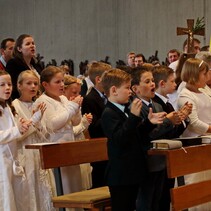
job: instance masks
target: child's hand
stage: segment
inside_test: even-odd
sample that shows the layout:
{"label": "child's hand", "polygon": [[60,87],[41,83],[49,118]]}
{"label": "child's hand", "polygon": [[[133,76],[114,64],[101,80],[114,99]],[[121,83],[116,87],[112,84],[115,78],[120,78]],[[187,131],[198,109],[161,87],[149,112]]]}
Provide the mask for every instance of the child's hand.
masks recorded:
{"label": "child's hand", "polygon": [[178,112],[174,111],[166,115],[166,119],[167,118],[171,121],[173,125],[178,125],[182,123],[180,122],[182,122],[184,117],[182,113],[180,112]]}
{"label": "child's hand", "polygon": [[83,97],[81,95],[77,95],[79,96],[73,98],[72,96],[69,100],[74,102],[78,104],[80,106],[81,106],[83,101]]}
{"label": "child's hand", "polygon": [[44,111],[45,113],[46,108],[46,104],[43,102],[39,104],[38,105],[34,111],[33,109],[33,114],[40,110],[42,115],[43,115]]}
{"label": "child's hand", "polygon": [[149,121],[153,124],[162,124],[164,119],[165,117],[166,119],[166,112],[162,112],[154,113],[152,112],[152,108],[149,108],[149,112],[148,117]]}
{"label": "child's hand", "polygon": [[90,124],[91,124],[93,117],[91,113],[87,114],[85,113],[84,115],[89,123]]}
{"label": "child's hand", "polygon": [[140,99],[136,98],[135,98],[131,104],[131,107],[130,112],[136,116],[140,116],[140,114],[142,106],[142,101]]}
{"label": "child's hand", "polygon": [[180,112],[184,115],[184,119],[186,119],[192,111],[192,109],[193,105],[191,103],[187,102],[180,108],[179,112]]}
{"label": "child's hand", "polygon": [[34,124],[38,123],[41,119],[46,109],[46,105],[43,101],[42,104],[41,102],[33,112],[33,115],[31,119],[32,123]]}
{"label": "child's hand", "polygon": [[32,121],[26,120],[22,118],[19,119],[18,128],[21,134],[23,134],[27,132],[32,123]]}

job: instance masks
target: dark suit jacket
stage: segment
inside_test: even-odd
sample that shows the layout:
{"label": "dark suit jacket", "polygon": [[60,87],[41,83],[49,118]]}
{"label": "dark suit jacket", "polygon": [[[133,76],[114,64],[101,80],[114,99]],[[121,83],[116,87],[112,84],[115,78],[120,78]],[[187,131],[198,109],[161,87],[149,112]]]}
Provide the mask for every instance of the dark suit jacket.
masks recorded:
{"label": "dark suit jacket", "polygon": [[[163,123],[156,126],[148,135],[147,141],[146,144],[147,144],[146,147],[147,151],[150,147],[150,141],[157,139],[169,139],[173,138],[173,136],[172,131],[174,130],[174,126],[173,125],[169,119],[165,118]],[[148,118],[149,108],[143,101],[142,111],[141,109],[141,114],[140,116],[144,119]],[[153,103],[153,111],[154,113],[161,112],[163,111],[162,106],[154,102]]]}
{"label": "dark suit jacket", "polygon": [[[173,138],[172,135],[174,127],[170,120],[166,118],[165,118],[163,123],[156,126],[150,133],[149,132],[146,138],[145,136],[144,143],[144,147],[147,154],[147,150],[150,149],[152,140],[161,139],[169,139]],[[165,169],[166,165],[165,164],[165,157],[163,156],[148,156],[148,165],[149,171],[153,171],[152,172],[156,171],[160,171],[164,169]],[[140,116],[144,119],[148,118],[149,108],[143,101],[142,106],[142,108]],[[154,102],[152,104],[153,112],[155,113],[163,111],[162,107],[158,104]]]}
{"label": "dark suit jacket", "polygon": [[94,87],[92,88],[90,92],[84,97],[82,105],[82,114],[88,113],[92,113],[93,117],[92,123],[90,125],[88,129],[89,131],[90,137],[93,138],[103,137],[105,136],[101,125],[101,116],[103,111],[105,107],[103,99],[101,97]]}
{"label": "dark suit jacket", "polygon": [[[15,58],[11,58],[13,59],[9,60],[6,66],[6,71],[11,75],[13,87],[12,98],[13,99],[19,98],[19,94],[17,90],[17,79],[20,73],[25,70],[29,70],[30,69],[21,59]],[[40,72],[38,65],[37,65],[34,63],[32,63],[33,67],[39,72]]]}
{"label": "dark suit jacket", "polygon": [[[188,124],[188,122],[185,122],[186,126],[185,127],[183,123],[182,123],[179,125],[174,126],[174,128],[171,134],[172,135],[168,135],[169,140],[171,138],[177,138],[183,133],[186,128]],[[162,99],[156,95],[155,96],[153,99],[153,101],[161,105],[164,112],[165,111],[167,113],[169,113],[175,110],[172,109],[170,112],[169,109]]]}
{"label": "dark suit jacket", "polygon": [[159,96],[155,95],[155,96],[152,100],[157,103],[161,105],[163,110],[164,111],[168,113],[172,112],[173,111],[174,111],[173,107],[171,111],[170,112],[166,104]]}
{"label": "dark suit jacket", "polygon": [[129,113],[129,118],[118,108],[115,105],[108,101],[105,109],[102,115],[102,126],[105,134],[108,139],[108,145],[107,143],[108,151],[108,155],[109,159],[107,168],[106,173],[106,181],[109,186],[124,185],[141,184],[147,173],[146,161],[146,157],[143,148],[142,142],[137,131],[142,130],[144,137],[144,133],[148,133],[154,126],[147,119],[144,123],[141,118]]}

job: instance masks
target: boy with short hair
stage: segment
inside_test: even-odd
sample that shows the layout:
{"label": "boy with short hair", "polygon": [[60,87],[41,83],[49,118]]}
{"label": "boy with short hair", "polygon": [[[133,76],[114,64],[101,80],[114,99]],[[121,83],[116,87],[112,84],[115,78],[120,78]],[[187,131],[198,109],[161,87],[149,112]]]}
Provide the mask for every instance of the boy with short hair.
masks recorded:
{"label": "boy with short hair", "polygon": [[[137,211],[148,210],[158,210],[161,196],[163,189],[163,185],[165,177],[166,170],[165,161],[165,157],[161,156],[147,156],[148,162],[148,166],[149,174],[142,188],[139,193],[137,204]],[[143,119],[147,118],[149,111],[149,107],[153,107],[153,112],[158,112],[163,111],[162,107],[158,104],[152,101],[155,95],[155,84],[153,76],[151,70],[144,67],[134,70],[132,74],[132,89],[137,98],[142,99],[142,109],[140,115]],[[162,124],[156,126],[151,132],[147,134],[145,145],[146,154],[151,145],[151,141],[157,139],[170,139],[175,138],[175,125],[179,124],[186,118],[189,113],[177,112],[174,111],[166,116]]]}
{"label": "boy with short hair", "polygon": [[[89,64],[88,65],[88,74],[90,79],[94,85],[91,89],[89,93],[84,97],[82,104],[82,114],[86,114],[91,113],[93,116],[92,122],[89,126],[88,130],[91,138],[96,138],[103,137],[105,136],[101,125],[101,116],[106,104],[106,99],[103,93],[104,91],[102,87],[101,80],[103,73],[108,70],[111,69],[111,66],[105,63],[101,62],[93,62]],[[92,167],[93,167],[92,174],[92,187],[95,188],[104,186],[104,176],[105,170],[107,163],[107,161],[100,161],[102,162],[97,162],[91,163]]]}
{"label": "boy with short hair", "polygon": [[[105,177],[111,194],[112,211],[135,211],[135,207],[138,190],[145,180],[147,172],[145,155],[143,152],[143,137],[153,129],[155,124],[162,123],[165,114],[164,112],[155,114],[153,114],[151,109],[148,116],[144,121],[139,115],[142,107],[142,101],[136,98],[131,104],[131,108],[129,113],[125,113],[125,104],[127,104],[131,95],[130,85],[131,87],[131,76],[124,71],[117,69],[113,69],[105,72],[102,78],[102,84],[104,91],[108,98],[108,101],[105,109],[102,115],[101,121],[103,130],[108,140],[107,146],[108,148],[108,155],[109,159]],[[142,130],[142,136],[140,137],[138,131]]]}
{"label": "boy with short hair", "polygon": [[[174,108],[173,107],[169,101],[167,96],[168,94],[172,94],[175,90],[176,88],[175,77],[173,69],[170,68],[165,66],[161,66],[159,67],[155,67],[153,70],[153,75],[155,82],[155,87],[156,91],[155,92],[155,96],[152,101],[154,101],[161,105],[164,111],[168,114],[174,112]],[[167,178],[167,171],[164,183],[163,191],[159,205],[159,211],[169,211],[170,209],[170,204],[171,200],[170,195],[170,189],[174,187],[174,179]],[[188,124],[187,120],[184,122],[175,126],[174,131],[175,137],[171,136],[174,138],[176,138],[183,133],[186,128]],[[185,104],[187,105],[182,108],[185,109],[192,109],[192,105],[190,104]]]}

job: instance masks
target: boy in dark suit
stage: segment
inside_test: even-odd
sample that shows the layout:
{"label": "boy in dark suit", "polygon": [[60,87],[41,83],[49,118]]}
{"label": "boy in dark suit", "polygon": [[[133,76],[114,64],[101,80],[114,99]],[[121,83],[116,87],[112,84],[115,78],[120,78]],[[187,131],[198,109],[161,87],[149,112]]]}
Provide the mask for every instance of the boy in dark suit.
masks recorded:
{"label": "boy in dark suit", "polygon": [[142,144],[143,141],[137,132],[141,130],[143,132],[143,136],[148,133],[154,128],[154,124],[162,123],[165,113],[161,113],[153,114],[151,109],[147,117],[144,121],[139,115],[142,107],[142,101],[136,98],[131,104],[131,108],[129,113],[126,113],[125,104],[127,104],[131,95],[130,85],[131,86],[131,75],[119,69],[113,69],[105,73],[102,79],[102,83],[105,93],[109,99],[101,118],[103,131],[108,139],[108,155],[109,159],[106,174],[106,181],[110,191],[111,195],[112,211],[134,211],[136,202],[137,194],[140,186],[142,185],[147,173],[146,166],[146,160]]}
{"label": "boy in dark suit", "polygon": [[[90,64],[88,64],[88,74],[90,79],[94,85],[94,87],[92,87],[90,92],[84,97],[82,105],[82,114],[89,113],[93,115],[92,123],[90,125],[88,129],[90,137],[93,138],[105,137],[104,133],[101,126],[101,116],[103,111],[105,107],[106,101],[105,95],[103,93],[103,89],[101,83],[101,78],[103,73],[108,70],[111,69],[111,66],[105,63],[101,62],[94,62]],[[97,162],[91,163],[92,167],[93,167],[92,174],[92,187],[95,188],[100,187],[105,185],[104,178],[105,169],[107,164],[107,161],[103,161],[101,162]]]}
{"label": "boy in dark suit", "polygon": [[[170,68],[166,66],[158,66],[160,67],[155,67],[153,70],[153,75],[155,82],[155,90],[156,88],[155,95],[152,101],[156,102],[161,105],[163,110],[168,114],[169,113],[174,112],[174,108],[173,107],[169,101],[167,95],[171,94],[175,91],[176,87],[174,71]],[[174,181],[175,181],[172,177],[171,179],[167,177],[167,171],[164,183],[163,191],[159,205],[159,211],[169,211],[170,209],[170,204],[171,200],[170,195],[170,189],[174,187]],[[185,121],[180,124],[175,126],[174,130],[175,132],[175,137],[173,138],[176,138],[183,133],[186,128],[189,122]],[[180,109],[186,109],[190,111],[192,110],[192,104],[186,103],[187,104]]]}
{"label": "boy in dark suit", "polygon": [[[162,194],[165,177],[166,170],[165,163],[165,157],[161,156],[147,156],[148,162],[149,175],[144,185],[140,190],[137,203],[137,211],[157,211],[159,207],[160,199]],[[147,118],[149,111],[149,107],[152,107],[153,112],[158,112],[163,111],[162,107],[158,104],[152,101],[155,95],[155,85],[153,76],[151,71],[145,67],[141,68],[138,68],[132,72],[132,89],[137,98],[141,99],[143,104],[142,109],[140,115],[143,119]],[[163,123],[158,125],[149,133],[145,139],[145,151],[147,155],[147,150],[150,149],[151,141],[157,139],[171,139],[177,137],[175,133],[177,131],[175,126],[181,124],[182,121],[187,118],[189,113],[180,111],[178,112],[174,111],[166,115]]]}

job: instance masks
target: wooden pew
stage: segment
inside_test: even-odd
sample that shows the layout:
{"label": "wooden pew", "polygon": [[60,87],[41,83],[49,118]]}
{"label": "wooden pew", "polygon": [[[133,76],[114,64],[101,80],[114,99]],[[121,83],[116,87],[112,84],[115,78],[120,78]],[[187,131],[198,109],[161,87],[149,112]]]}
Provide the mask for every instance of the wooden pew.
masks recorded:
{"label": "wooden pew", "polygon": [[[93,162],[108,160],[107,149],[107,138],[100,138],[98,139],[91,139],[83,141],[67,142],[59,143],[37,144],[26,145],[25,148],[28,149],[38,149],[40,153],[41,167],[44,169],[61,167]],[[59,208],[85,208],[93,211],[102,210],[106,207],[111,206],[110,198],[110,194],[107,186],[104,187],[73,193],[55,197],[52,199],[54,207]]]}
{"label": "wooden pew", "polygon": [[[147,154],[154,155],[162,155],[166,156],[167,168],[168,177],[171,178],[180,177],[189,174],[211,169],[211,145],[200,145],[196,146],[192,146],[179,149],[171,150],[149,150]],[[185,185],[171,189],[171,193],[172,207],[173,211],[177,211],[182,210],[211,201],[211,178],[210,180],[198,182],[196,183]]]}

